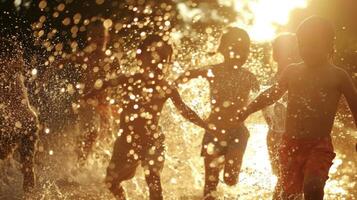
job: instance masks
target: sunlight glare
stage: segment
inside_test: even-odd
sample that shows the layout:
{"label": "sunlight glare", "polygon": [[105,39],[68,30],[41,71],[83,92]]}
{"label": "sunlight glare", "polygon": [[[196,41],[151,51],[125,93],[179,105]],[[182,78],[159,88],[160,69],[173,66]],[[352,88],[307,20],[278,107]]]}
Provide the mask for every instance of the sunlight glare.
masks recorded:
{"label": "sunlight glare", "polygon": [[[272,40],[278,32],[278,27],[286,25],[288,23],[291,12],[295,9],[301,8],[305,8],[307,5],[307,0],[269,0],[257,0],[253,1],[249,0],[235,0],[235,7],[242,19],[239,19],[237,23],[240,26],[247,29],[251,36],[253,41],[263,42]],[[247,13],[247,7],[249,11]]]}

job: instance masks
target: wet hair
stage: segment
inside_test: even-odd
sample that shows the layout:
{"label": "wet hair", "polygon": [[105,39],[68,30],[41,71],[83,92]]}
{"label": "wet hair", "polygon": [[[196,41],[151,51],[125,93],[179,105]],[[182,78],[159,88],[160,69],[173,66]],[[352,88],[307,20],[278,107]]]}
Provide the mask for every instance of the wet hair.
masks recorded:
{"label": "wet hair", "polygon": [[227,30],[222,36],[220,42],[219,49],[217,50],[221,51],[225,50],[230,46],[237,50],[238,51],[237,53],[243,57],[244,60],[248,57],[250,48],[251,41],[249,36],[247,32],[243,29],[235,27],[231,27],[227,29]]}
{"label": "wet hair", "polygon": [[333,46],[334,41],[335,37],[335,31],[334,27],[330,21],[322,17],[317,16],[313,16],[304,20],[299,26],[296,34],[297,36],[298,41],[304,41],[306,40],[313,41],[316,39],[318,39],[326,44],[327,47],[332,48]]}
{"label": "wet hair", "polygon": [[287,32],[286,33],[282,33],[280,34],[273,40],[272,45],[274,58],[279,59],[282,55],[286,55],[291,57],[292,59],[297,57],[298,55],[297,39],[295,34]]}

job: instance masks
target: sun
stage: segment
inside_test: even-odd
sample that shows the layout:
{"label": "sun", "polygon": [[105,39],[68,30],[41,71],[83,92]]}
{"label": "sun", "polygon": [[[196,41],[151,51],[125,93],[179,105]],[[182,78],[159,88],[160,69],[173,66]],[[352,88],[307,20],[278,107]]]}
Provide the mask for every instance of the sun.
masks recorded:
{"label": "sun", "polygon": [[278,33],[277,30],[278,26],[283,26],[287,24],[289,20],[290,14],[294,9],[303,8],[307,7],[308,0],[234,0],[235,8],[241,17],[238,19],[237,24],[247,30],[251,36],[252,40],[259,42],[264,42],[272,40]]}

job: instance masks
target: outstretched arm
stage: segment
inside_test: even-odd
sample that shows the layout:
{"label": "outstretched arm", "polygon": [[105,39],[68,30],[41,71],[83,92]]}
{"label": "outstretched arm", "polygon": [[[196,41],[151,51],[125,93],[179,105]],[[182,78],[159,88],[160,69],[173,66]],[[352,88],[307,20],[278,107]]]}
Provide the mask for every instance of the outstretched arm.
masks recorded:
{"label": "outstretched arm", "polygon": [[356,128],[357,126],[357,89],[353,82],[351,77],[346,73],[348,72],[343,71],[342,74],[342,81],[341,90],[346,99],[353,116],[355,122]]}
{"label": "outstretched arm", "polygon": [[182,116],[188,120],[204,129],[208,130],[209,128],[207,124],[189,107],[184,103],[177,89],[172,89],[172,93],[171,93],[170,97],[173,102],[175,106],[179,111]]}
{"label": "outstretched arm", "polygon": [[175,80],[176,85],[177,84],[181,84],[185,83],[194,78],[197,78],[201,76],[202,77],[206,77],[207,73],[207,70],[201,70],[197,69],[199,70],[190,70],[185,72]]}
{"label": "outstretched arm", "polygon": [[240,121],[244,121],[249,115],[266,107],[274,103],[278,100],[284,95],[287,90],[288,80],[288,73],[289,67],[280,77],[277,82],[274,85],[263,92],[254,100],[242,111],[237,111],[239,112],[238,117]]}
{"label": "outstretched arm", "polygon": [[85,94],[81,96],[84,98],[89,98],[93,97],[97,95],[101,92],[108,88],[113,88],[119,86],[117,85],[122,85],[128,82],[128,76],[124,75],[122,75],[118,77],[110,80],[103,80],[101,84],[97,84],[99,85],[88,92]]}

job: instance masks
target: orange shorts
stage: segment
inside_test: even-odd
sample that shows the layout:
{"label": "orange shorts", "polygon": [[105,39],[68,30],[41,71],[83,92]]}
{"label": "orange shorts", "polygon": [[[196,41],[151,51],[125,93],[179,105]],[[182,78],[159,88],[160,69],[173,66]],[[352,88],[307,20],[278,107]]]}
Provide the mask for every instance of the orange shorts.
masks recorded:
{"label": "orange shorts", "polygon": [[333,150],[332,142],[330,137],[327,137],[315,139],[294,139],[284,136],[283,136],[279,152],[280,172],[279,179],[284,195],[285,196],[300,195],[303,191],[303,185],[305,179],[314,178],[318,178],[327,182],[329,170],[332,165],[332,162],[336,155]]}

